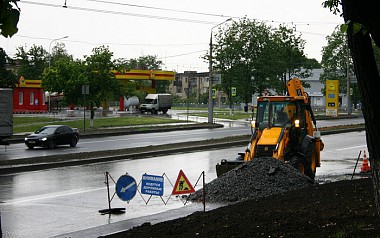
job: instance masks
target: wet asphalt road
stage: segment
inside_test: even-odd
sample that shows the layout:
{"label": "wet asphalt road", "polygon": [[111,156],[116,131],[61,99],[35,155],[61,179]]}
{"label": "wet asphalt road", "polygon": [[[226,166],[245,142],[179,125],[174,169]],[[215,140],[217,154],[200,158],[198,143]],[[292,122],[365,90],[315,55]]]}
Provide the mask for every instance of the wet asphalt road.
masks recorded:
{"label": "wet asphalt road", "polygon": [[[180,168],[184,171],[190,181],[194,184],[204,170],[207,183],[216,177],[214,165],[222,159],[230,159],[236,157],[237,153],[243,151],[246,147],[235,147],[222,150],[207,151],[166,156],[145,159],[124,161],[81,166],[52,169],[40,171],[0,176],[0,207],[3,237],[48,237],[61,235],[61,237],[80,237],[80,233],[66,234],[72,232],[166,211],[185,206],[177,197],[169,196],[172,189],[171,183],[175,182]],[[104,171],[108,171],[115,180],[127,172],[139,182],[143,173],[159,175],[165,174],[169,180],[165,182],[165,189],[164,199],[168,201],[166,206],[159,197],[153,197],[146,206],[144,201],[148,198],[137,194],[128,204],[115,197],[112,203],[112,207],[125,207],[127,212],[121,215],[107,216],[99,215],[98,210],[107,208],[107,190],[104,184]],[[348,133],[324,136],[325,148],[321,155],[322,165],[317,171],[317,180],[330,180],[350,178],[360,150],[366,150],[365,133],[361,132]],[[200,210],[198,206],[193,210]],[[166,217],[171,217],[170,212]],[[111,192],[115,188],[111,186]]]}

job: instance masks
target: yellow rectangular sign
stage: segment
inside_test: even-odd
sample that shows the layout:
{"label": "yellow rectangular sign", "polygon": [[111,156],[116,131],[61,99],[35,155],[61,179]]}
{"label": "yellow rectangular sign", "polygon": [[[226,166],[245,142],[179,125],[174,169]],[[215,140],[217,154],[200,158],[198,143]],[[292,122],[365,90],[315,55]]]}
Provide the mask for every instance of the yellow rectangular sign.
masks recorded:
{"label": "yellow rectangular sign", "polygon": [[339,98],[339,80],[326,80],[326,115],[329,116],[333,116],[337,117],[338,116]]}

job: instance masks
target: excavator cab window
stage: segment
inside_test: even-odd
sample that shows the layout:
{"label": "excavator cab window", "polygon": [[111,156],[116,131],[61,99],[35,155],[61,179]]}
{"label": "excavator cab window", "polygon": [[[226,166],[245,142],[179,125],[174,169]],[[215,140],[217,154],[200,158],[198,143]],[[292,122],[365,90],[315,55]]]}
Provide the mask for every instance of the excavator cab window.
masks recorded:
{"label": "excavator cab window", "polygon": [[295,116],[297,112],[296,111],[296,105],[292,102],[287,101],[279,102],[271,102],[267,101],[265,102],[259,102],[257,108],[258,108],[257,113],[256,123],[260,130],[270,127],[282,127],[291,126],[292,120]]}

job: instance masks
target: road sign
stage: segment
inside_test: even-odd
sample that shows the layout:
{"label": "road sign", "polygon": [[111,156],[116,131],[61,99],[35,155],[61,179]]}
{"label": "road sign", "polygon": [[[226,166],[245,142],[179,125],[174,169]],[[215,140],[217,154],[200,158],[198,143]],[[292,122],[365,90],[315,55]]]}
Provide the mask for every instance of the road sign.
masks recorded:
{"label": "road sign", "polygon": [[333,116],[337,117],[338,116],[339,98],[339,80],[326,80],[326,115],[329,116]]}
{"label": "road sign", "polygon": [[236,96],[236,87],[231,87],[231,96],[234,97]]}
{"label": "road sign", "polygon": [[88,95],[89,93],[89,85],[82,85],[82,94],[84,95]]}
{"label": "road sign", "polygon": [[118,180],[116,184],[116,193],[121,200],[125,201],[129,201],[135,196],[137,189],[137,184],[134,178],[127,174],[126,175],[122,175]]}
{"label": "road sign", "polygon": [[182,170],[180,170],[179,174],[174,187],[173,188],[172,195],[186,194],[195,192],[195,190],[191,184]]}
{"label": "road sign", "polygon": [[163,196],[164,190],[164,178],[163,176],[159,176],[153,175],[144,174],[142,177],[141,193],[143,194],[159,196]]}
{"label": "road sign", "polygon": [[216,89],[212,89],[212,98],[215,99],[216,97]]}

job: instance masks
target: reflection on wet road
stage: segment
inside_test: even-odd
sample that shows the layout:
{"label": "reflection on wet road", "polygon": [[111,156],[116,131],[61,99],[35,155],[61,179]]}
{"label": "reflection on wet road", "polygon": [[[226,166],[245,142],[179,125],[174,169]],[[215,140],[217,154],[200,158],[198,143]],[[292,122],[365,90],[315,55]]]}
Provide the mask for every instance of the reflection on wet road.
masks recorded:
{"label": "reflection on wet road", "polygon": [[[191,183],[195,184],[200,175],[204,170],[206,183],[216,178],[215,165],[222,159],[231,159],[236,157],[238,152],[244,151],[245,147],[234,147],[225,149],[156,157],[147,159],[131,160],[46,170],[12,175],[0,176],[0,207],[3,237],[49,237],[129,219],[162,212],[184,206],[177,196],[170,196],[173,187],[169,182],[165,182],[164,193],[164,199],[170,200],[166,206],[159,197],[153,197],[147,206],[142,198],[138,193],[128,204],[115,197],[112,202],[112,207],[126,207],[126,214],[109,217],[100,215],[97,210],[108,208],[107,197],[107,190],[104,184],[105,178],[104,174],[107,170],[115,180],[126,173],[135,178],[138,183],[144,173],[156,175],[166,174],[173,185],[181,168]],[[323,137],[325,148],[321,155],[321,167],[317,169],[317,179],[328,179],[330,175],[338,176],[352,173],[355,165],[357,156],[360,150],[366,150],[365,132],[355,132],[345,134],[331,135]],[[110,191],[114,191],[113,184]],[[197,185],[196,190],[201,187]]]}

